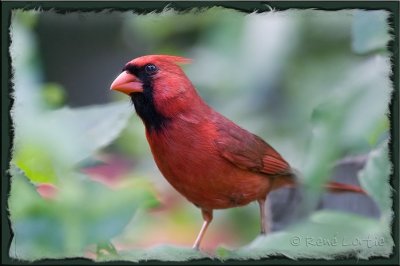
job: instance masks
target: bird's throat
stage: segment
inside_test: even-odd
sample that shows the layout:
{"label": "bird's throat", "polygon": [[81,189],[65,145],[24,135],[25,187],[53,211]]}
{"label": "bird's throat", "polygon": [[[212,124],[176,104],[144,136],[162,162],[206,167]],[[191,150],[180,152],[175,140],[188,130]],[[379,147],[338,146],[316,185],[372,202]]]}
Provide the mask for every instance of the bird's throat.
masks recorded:
{"label": "bird's throat", "polygon": [[170,119],[161,114],[156,108],[154,102],[153,96],[151,90],[144,90],[144,93],[135,93],[131,94],[131,100],[134,105],[136,111],[139,116],[142,120],[146,128],[149,133],[154,132],[159,132],[163,130],[168,124]]}

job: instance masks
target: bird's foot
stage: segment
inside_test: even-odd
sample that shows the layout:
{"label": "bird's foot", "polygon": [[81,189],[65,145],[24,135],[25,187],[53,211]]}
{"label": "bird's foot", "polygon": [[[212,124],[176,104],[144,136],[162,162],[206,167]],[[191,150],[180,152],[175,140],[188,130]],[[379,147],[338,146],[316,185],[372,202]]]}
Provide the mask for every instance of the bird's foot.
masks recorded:
{"label": "bird's foot", "polygon": [[192,249],[196,251],[200,251],[199,244],[198,246],[196,242],[192,247]]}

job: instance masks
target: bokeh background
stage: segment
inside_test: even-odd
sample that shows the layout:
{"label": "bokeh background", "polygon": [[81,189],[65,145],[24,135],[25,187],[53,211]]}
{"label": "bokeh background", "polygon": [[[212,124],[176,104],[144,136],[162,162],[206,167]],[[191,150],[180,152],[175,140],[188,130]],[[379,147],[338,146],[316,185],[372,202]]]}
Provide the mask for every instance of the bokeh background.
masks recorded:
{"label": "bokeh background", "polygon": [[[10,168],[12,183],[9,207],[14,236],[10,251],[12,257],[32,260],[45,257],[83,256],[95,259],[125,258],[131,260],[154,258],[186,259],[205,255],[189,250],[202,224],[201,212],[181,196],[166,182],[157,169],[146,141],[143,126],[126,96],[108,90],[110,85],[128,60],[147,54],[170,54],[193,58],[193,64],[182,67],[202,96],[211,106],[243,127],[265,139],[283,155],[291,165],[303,172],[301,188],[283,190],[272,194],[269,207],[273,233],[269,236],[256,238],[259,232],[258,206],[254,203],[242,208],[217,211],[203,242],[203,250],[223,258],[263,256],[276,252],[292,256],[327,256],[350,251],[360,257],[389,254],[393,243],[390,236],[391,204],[388,180],[391,169],[387,149],[389,134],[388,106],[391,90],[389,53],[386,47],[390,38],[387,12],[350,10],[329,12],[313,10],[296,10],[249,15],[231,9],[211,8],[192,12],[177,12],[173,10],[142,15],[131,12],[74,12],[62,14],[51,11],[42,12],[14,10],[10,30],[14,93],[13,119],[15,134],[13,157]],[[352,240],[368,237],[384,238],[385,245],[367,249],[365,245],[312,247],[293,244],[290,240],[293,235],[332,238],[336,233]],[[320,187],[331,178],[362,186],[369,195],[327,195]]]}

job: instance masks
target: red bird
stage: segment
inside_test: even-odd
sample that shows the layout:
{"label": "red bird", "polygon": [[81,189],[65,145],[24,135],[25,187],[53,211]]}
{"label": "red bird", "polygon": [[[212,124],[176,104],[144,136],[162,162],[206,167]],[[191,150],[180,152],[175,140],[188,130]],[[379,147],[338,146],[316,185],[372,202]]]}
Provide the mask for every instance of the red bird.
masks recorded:
{"label": "red bird", "polygon": [[[253,201],[258,201],[261,214],[261,233],[265,234],[267,230],[265,206],[266,198],[269,192],[286,185],[294,185],[296,181],[296,175],[294,171],[278,152],[262,139],[240,127],[207,105],[199,95],[191,82],[178,65],[191,61],[182,57],[163,55],[149,55],[134,59],[126,64],[122,72],[111,85],[111,89],[122,92],[130,96],[137,113],[144,123],[146,130],[146,136],[156,163],[160,171],[173,187],[195,205],[201,209],[204,220],[203,225],[193,247],[198,249],[205,232],[213,217],[213,210],[229,208],[245,205]],[[342,184],[332,183],[329,188],[333,190],[362,192],[360,188]]]}

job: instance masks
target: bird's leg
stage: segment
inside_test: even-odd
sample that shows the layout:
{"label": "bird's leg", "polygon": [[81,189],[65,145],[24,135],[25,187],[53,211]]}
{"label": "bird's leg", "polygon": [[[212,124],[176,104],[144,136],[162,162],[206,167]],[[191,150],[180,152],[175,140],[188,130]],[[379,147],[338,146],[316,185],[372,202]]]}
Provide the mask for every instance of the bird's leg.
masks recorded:
{"label": "bird's leg", "polygon": [[208,226],[212,220],[213,216],[213,214],[212,210],[210,210],[202,209],[202,214],[204,221],[201,229],[199,233],[193,246],[193,249],[199,250],[200,244],[203,238]]}
{"label": "bird's leg", "polygon": [[265,205],[266,202],[266,198],[262,198],[264,199],[258,199],[259,209],[260,207],[260,212],[261,230],[261,234],[266,235],[269,230],[268,224],[267,221]]}

